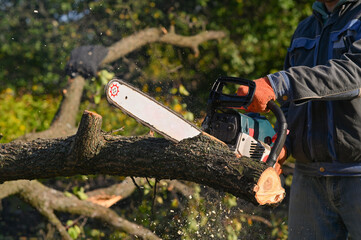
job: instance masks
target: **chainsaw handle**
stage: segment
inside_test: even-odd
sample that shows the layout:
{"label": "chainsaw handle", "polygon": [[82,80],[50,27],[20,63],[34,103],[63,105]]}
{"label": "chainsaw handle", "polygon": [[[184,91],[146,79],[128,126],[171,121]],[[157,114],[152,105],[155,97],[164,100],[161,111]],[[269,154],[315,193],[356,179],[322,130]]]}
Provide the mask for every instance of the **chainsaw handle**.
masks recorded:
{"label": "chainsaw handle", "polygon": [[[220,76],[213,85],[209,96],[208,105],[214,108],[224,107],[225,108],[239,108],[244,107],[244,108],[248,107],[251,102],[252,102],[256,86],[254,82],[247,79],[236,77]],[[248,94],[244,96],[233,95],[223,93],[223,89],[228,83],[241,85],[248,86]]]}
{"label": "chainsaw handle", "polygon": [[[211,116],[216,108],[247,108],[252,101],[254,96],[256,86],[254,81],[242,78],[234,77],[220,76],[213,85],[209,96],[208,103],[207,115]],[[276,140],[272,148],[267,160],[267,165],[273,167],[276,162],[279,155],[284,145],[286,139],[287,133],[287,124],[286,119],[281,109],[273,100],[267,103],[267,108],[271,110],[274,114],[277,120],[278,127]],[[227,94],[223,93],[223,89],[227,83],[243,85],[244,86],[248,86],[248,94],[244,96],[232,95]],[[203,123],[205,130],[209,127],[208,125],[211,117],[206,117]]]}
{"label": "chainsaw handle", "polygon": [[273,112],[277,120],[278,127],[277,132],[277,137],[275,142],[268,157],[267,161],[267,165],[273,167],[277,161],[277,159],[285,143],[287,135],[287,124],[286,119],[283,112],[279,106],[273,101],[272,100],[268,102],[267,107],[269,109]]}

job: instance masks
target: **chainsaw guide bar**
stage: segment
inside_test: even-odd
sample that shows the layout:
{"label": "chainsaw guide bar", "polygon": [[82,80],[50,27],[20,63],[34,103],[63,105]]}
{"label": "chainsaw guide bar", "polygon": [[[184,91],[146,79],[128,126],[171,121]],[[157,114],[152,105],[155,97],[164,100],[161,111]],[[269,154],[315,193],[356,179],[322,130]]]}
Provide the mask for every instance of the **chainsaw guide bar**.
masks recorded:
{"label": "chainsaw guide bar", "polygon": [[133,118],[141,124],[146,126],[165,137],[167,139],[176,143],[184,139],[194,137],[203,132],[196,125],[186,120],[179,114],[158,102],[154,99],[131,85],[119,79],[112,79],[107,85],[105,90],[108,102],[115,106],[117,108],[121,109],[124,113]]}

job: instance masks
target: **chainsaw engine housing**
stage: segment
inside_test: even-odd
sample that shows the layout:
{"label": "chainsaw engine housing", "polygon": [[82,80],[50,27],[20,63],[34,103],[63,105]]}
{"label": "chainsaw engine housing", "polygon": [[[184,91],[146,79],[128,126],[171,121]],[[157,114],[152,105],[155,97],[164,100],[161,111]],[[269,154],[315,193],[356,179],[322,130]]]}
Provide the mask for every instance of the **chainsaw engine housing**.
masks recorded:
{"label": "chainsaw engine housing", "polygon": [[275,132],[270,123],[265,117],[255,113],[243,114],[236,110],[230,109],[219,110],[219,109],[205,119],[208,119],[208,126],[206,129],[203,123],[204,130],[215,137],[226,143],[230,148],[230,149],[243,156],[246,156],[259,161],[266,161],[272,146],[272,139],[275,134]]}

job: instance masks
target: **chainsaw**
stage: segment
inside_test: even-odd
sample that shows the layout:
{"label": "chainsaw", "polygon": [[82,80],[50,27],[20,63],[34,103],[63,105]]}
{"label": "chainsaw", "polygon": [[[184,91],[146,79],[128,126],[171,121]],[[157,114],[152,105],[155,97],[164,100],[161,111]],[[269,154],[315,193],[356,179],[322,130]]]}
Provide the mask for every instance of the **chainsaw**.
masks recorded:
{"label": "chainsaw", "polygon": [[[271,101],[266,105],[276,116],[278,128],[277,133],[267,119],[259,114],[253,113],[243,114],[237,110],[241,108],[246,108],[252,101],[255,89],[255,82],[241,78],[229,77],[219,77],[213,85],[209,97],[207,105],[207,114],[202,124],[202,130],[194,124],[186,120],[180,115],[131,85],[119,79],[114,79],[109,82],[105,88],[105,92],[109,103],[117,108],[121,109],[123,112],[171,141],[176,143],[184,139],[194,137],[204,132],[213,136],[228,145],[230,149],[238,156],[245,156],[258,161],[263,161],[269,166],[273,167],[284,145],[287,133],[287,123],[282,111],[275,102]],[[247,96],[240,96],[225,93],[228,85],[247,85],[249,89]]]}

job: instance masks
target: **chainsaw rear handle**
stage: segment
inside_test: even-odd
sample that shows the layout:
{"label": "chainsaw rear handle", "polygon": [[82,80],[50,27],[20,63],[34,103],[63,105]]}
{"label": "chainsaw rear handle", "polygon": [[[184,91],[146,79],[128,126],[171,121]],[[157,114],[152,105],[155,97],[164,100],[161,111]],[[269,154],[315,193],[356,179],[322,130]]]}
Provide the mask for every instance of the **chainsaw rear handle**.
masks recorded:
{"label": "chainsaw rear handle", "polygon": [[[251,102],[252,102],[256,86],[254,82],[247,79],[240,78],[234,77],[228,77],[220,76],[213,85],[210,93],[208,105],[212,107],[213,109],[218,108],[239,108],[244,107],[244,108],[248,107]],[[248,86],[249,90],[247,95],[243,96],[225,94],[223,92],[224,86],[228,83],[237,84],[241,85]]]}
{"label": "chainsaw rear handle", "polygon": [[271,110],[275,116],[277,120],[278,129],[277,130],[277,137],[275,142],[268,157],[267,161],[267,165],[273,167],[277,161],[277,159],[285,143],[287,135],[287,124],[286,119],[281,108],[272,100],[268,102],[267,107],[267,108]]}

